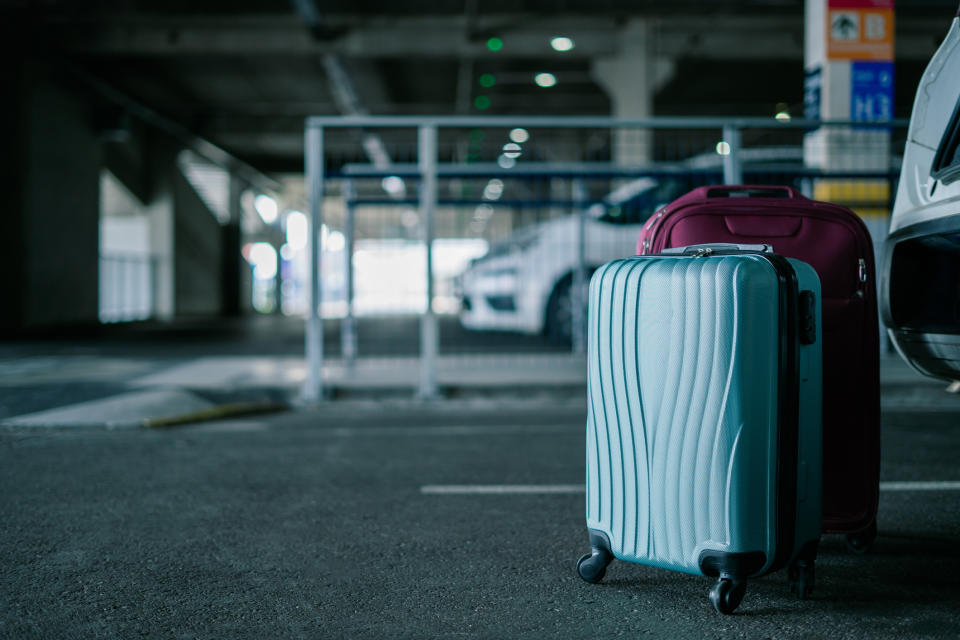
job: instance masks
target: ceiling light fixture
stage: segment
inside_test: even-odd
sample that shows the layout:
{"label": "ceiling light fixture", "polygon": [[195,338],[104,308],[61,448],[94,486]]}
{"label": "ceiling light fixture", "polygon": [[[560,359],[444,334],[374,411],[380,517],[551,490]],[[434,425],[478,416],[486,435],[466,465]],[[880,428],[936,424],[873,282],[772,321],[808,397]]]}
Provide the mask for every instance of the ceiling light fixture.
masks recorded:
{"label": "ceiling light fixture", "polygon": [[509,132],[509,137],[513,142],[521,144],[526,142],[529,138],[529,134],[527,130],[523,128],[514,128]]}
{"label": "ceiling light fixture", "polygon": [[570,38],[565,36],[555,36],[550,40],[551,47],[558,52],[564,52],[572,50],[575,45],[574,41]]}
{"label": "ceiling light fixture", "polygon": [[536,84],[541,87],[547,88],[555,86],[557,82],[556,78],[553,74],[544,72],[545,73],[538,73],[534,79]]}
{"label": "ceiling light fixture", "polygon": [[265,224],[271,224],[277,220],[278,214],[278,206],[276,201],[268,195],[262,194],[258,194],[254,200],[254,207],[257,212]]}

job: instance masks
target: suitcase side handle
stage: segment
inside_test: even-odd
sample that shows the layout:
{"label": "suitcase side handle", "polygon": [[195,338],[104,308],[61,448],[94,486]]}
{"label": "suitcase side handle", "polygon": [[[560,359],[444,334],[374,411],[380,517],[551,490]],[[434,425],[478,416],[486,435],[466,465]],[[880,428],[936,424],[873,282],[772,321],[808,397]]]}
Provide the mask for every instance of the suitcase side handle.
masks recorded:
{"label": "suitcase side handle", "polygon": [[814,292],[807,290],[799,292],[798,302],[799,314],[799,335],[801,344],[806,345],[811,345],[815,343],[817,338],[816,317],[816,302]]}
{"label": "suitcase side handle", "polygon": [[749,199],[756,198],[798,199],[804,197],[792,187],[786,186],[748,185],[725,185],[721,186],[708,187],[706,195],[707,198],[745,198]]}
{"label": "suitcase side handle", "polygon": [[698,255],[696,256],[736,253],[774,253],[772,245],[766,244],[746,244],[724,243],[707,243],[666,249],[660,252],[661,255]]}

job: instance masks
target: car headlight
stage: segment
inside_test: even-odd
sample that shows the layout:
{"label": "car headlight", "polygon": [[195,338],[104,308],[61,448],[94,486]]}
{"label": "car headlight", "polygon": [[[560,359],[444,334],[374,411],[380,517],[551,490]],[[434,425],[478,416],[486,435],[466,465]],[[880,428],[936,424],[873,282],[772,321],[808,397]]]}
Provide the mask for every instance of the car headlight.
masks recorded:
{"label": "car headlight", "polygon": [[509,290],[515,290],[518,282],[518,271],[516,267],[505,267],[479,272],[476,277],[477,283],[481,285],[486,289]]}
{"label": "car headlight", "polygon": [[540,239],[540,233],[534,233],[526,235],[520,235],[492,245],[484,256],[474,261],[472,266],[476,266],[490,259],[525,252],[537,244]]}
{"label": "car headlight", "polygon": [[509,244],[509,249],[511,253],[514,253],[526,251],[531,248],[539,242],[540,236],[539,234],[535,235],[531,235],[524,238],[514,240],[514,241]]}

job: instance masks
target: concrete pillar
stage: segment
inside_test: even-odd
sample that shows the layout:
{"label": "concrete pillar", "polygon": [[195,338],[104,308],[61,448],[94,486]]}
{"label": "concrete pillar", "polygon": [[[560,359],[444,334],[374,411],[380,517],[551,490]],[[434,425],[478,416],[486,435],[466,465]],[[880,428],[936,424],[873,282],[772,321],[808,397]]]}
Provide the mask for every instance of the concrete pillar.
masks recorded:
{"label": "concrete pillar", "polygon": [[241,255],[242,245],[241,220],[242,211],[241,197],[246,185],[235,175],[231,175],[229,182],[228,204],[229,212],[229,220],[223,225],[221,233],[222,250],[221,273],[221,316],[234,317],[242,315],[243,311],[242,297],[244,292],[243,287],[243,272],[249,270]]}
{"label": "concrete pillar", "polygon": [[170,170],[173,177],[174,195],[174,249],[175,311],[177,315],[217,315],[221,312],[222,248],[221,224],[175,164]]}
{"label": "concrete pillar", "polygon": [[[654,94],[673,75],[673,62],[657,56],[655,44],[655,25],[650,20],[634,20],[627,23],[616,36],[618,43],[619,55],[594,60],[591,71],[594,78],[607,92],[612,102],[612,116],[619,118],[638,119],[652,117],[654,110]],[[624,165],[641,165],[649,163],[653,157],[653,137],[651,132],[634,128],[615,130],[613,134],[613,162]]]}
{"label": "concrete pillar", "polygon": [[150,252],[154,260],[153,302],[154,318],[165,322],[173,319],[175,311],[174,256],[173,250],[174,242],[174,215],[173,195],[168,189],[153,196],[146,209],[149,220]]}
{"label": "concrete pillar", "polygon": [[[805,77],[805,116],[824,120],[885,121],[893,118],[893,0],[878,0],[871,9],[847,8],[853,3],[836,0],[805,0]],[[889,132],[878,128],[823,127],[807,135],[804,142],[805,161],[808,166],[836,170],[887,171],[890,163]]]}
{"label": "concrete pillar", "polygon": [[5,142],[0,153],[0,186],[4,194],[4,253],[3,302],[0,306],[0,326],[14,330],[98,323],[98,276],[99,192],[102,151],[88,108],[56,71],[41,63],[19,62],[14,58],[0,75],[7,89],[2,114],[7,125]]}
{"label": "concrete pillar", "polygon": [[[5,212],[3,224],[4,236],[11,240],[5,243],[3,259],[4,275],[0,280],[0,330],[7,332],[23,328],[23,300],[26,281],[26,247],[24,241],[24,224],[26,217],[24,210],[25,192],[22,157],[26,145],[27,133],[22,124],[23,110],[21,100],[15,98],[24,94],[24,75],[16,51],[0,48],[0,53],[5,54],[5,64],[0,65],[0,80],[10,98],[0,101],[0,121],[6,124],[4,129],[5,143],[0,146],[0,188],[4,194]],[[0,36],[8,35],[8,29],[0,24]]]}
{"label": "concrete pillar", "polygon": [[239,222],[231,220],[221,227],[221,243],[222,247],[221,264],[221,305],[220,314],[226,317],[236,317],[242,315],[241,294],[242,296],[241,283],[242,279],[241,270],[244,266],[241,252],[242,248],[241,243],[242,236]]}
{"label": "concrete pillar", "polygon": [[163,321],[173,320],[176,312],[175,243],[175,201],[172,170],[175,166],[177,147],[157,132],[147,132],[142,147],[144,162],[145,180],[147,184],[145,210],[149,218],[149,244],[154,263],[153,302],[154,318]]}
{"label": "concrete pillar", "polygon": [[[143,148],[148,186],[148,200],[144,208],[150,220],[150,248],[154,263],[154,317],[160,320],[170,320],[176,316],[191,315],[217,316],[224,310],[224,289],[222,277],[224,269],[224,230],[216,217],[178,166],[177,159],[182,147],[160,132],[153,131],[147,134]],[[234,229],[234,240],[239,241],[239,229]]]}

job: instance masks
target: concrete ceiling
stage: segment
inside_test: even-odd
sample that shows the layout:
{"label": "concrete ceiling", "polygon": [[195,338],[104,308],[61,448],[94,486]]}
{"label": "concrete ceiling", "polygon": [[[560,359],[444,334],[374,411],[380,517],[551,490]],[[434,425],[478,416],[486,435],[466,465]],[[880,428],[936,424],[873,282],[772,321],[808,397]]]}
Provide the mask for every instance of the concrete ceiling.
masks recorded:
{"label": "concrete ceiling", "polygon": [[[670,62],[673,73],[654,94],[655,115],[772,115],[776,104],[786,102],[798,115],[802,109],[803,2],[799,0],[635,0],[619,2],[609,0],[330,2],[315,0],[133,0],[0,2],[0,17],[16,30],[23,51],[64,65],[206,139],[262,171],[276,173],[301,171],[304,117],[345,113],[398,114],[491,114],[610,115],[611,100],[590,73],[593,60],[618,54],[617,34],[630,20],[648,20],[656,57]],[[915,0],[897,14],[897,116],[907,116],[919,75],[956,13],[956,0]],[[548,39],[558,33],[574,38],[577,47],[564,54],[551,50]],[[532,83],[535,72],[553,72],[558,85],[546,90]],[[481,93],[490,97],[491,108],[478,112],[473,101]],[[477,81],[482,74],[493,74],[497,85],[486,90]],[[493,36],[503,39],[503,49],[492,52],[485,44]]]}

